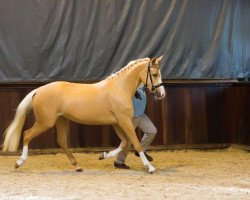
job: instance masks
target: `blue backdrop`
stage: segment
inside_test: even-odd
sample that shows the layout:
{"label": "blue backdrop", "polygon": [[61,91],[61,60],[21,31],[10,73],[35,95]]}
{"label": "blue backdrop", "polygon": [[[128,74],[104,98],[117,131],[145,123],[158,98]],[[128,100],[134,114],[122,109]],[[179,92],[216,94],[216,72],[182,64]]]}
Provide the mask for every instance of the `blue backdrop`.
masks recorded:
{"label": "blue backdrop", "polygon": [[245,0],[137,0],[52,0],[2,0],[0,6],[0,81],[3,82],[68,80],[73,81],[100,80],[117,71],[134,59],[164,55],[161,67],[164,79],[217,78],[239,78],[250,77],[250,1]]}

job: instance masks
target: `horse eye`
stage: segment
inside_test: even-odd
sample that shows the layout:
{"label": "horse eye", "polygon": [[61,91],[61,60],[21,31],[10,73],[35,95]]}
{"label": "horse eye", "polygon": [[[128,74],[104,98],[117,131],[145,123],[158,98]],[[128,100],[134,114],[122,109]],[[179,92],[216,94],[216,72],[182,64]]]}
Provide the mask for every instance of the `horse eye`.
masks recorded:
{"label": "horse eye", "polygon": [[155,77],[157,77],[159,75],[157,74],[151,74]]}

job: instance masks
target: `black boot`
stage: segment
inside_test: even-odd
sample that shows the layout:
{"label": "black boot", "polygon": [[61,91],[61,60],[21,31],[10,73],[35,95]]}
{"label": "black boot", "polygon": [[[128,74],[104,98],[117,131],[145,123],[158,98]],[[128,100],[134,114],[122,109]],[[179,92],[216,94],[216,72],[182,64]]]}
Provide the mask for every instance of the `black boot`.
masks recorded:
{"label": "black boot", "polygon": [[130,167],[125,164],[126,163],[121,164],[114,162],[114,166],[117,168],[122,169],[130,169]]}

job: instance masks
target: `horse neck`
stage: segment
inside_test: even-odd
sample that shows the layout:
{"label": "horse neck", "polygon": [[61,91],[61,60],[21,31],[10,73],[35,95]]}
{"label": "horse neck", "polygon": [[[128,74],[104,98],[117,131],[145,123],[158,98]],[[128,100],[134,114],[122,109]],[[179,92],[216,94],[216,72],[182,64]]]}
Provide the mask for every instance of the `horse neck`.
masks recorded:
{"label": "horse neck", "polygon": [[124,91],[129,92],[130,92],[129,95],[131,98],[133,97],[136,91],[138,86],[140,83],[140,73],[147,68],[148,62],[148,60],[146,60],[134,65],[129,68],[124,70],[124,72],[121,72],[123,73],[118,75],[111,81],[115,81],[113,82],[118,85],[122,85]]}

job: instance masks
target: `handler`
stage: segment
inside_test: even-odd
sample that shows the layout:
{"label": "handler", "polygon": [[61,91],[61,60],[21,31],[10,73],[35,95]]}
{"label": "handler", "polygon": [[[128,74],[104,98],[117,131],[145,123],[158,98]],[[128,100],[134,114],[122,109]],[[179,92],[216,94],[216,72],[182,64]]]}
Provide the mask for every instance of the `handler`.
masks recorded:
{"label": "handler", "polygon": [[[133,123],[135,129],[138,127],[144,134],[142,139],[140,143],[141,143],[143,150],[145,155],[149,161],[153,161],[153,158],[145,152],[148,148],[153,140],[157,132],[156,128],[152,122],[145,113],[145,111],[147,100],[145,92],[143,89],[143,87],[139,87],[137,90],[135,95],[133,99],[134,112]],[[117,168],[126,169],[130,169],[130,167],[125,164],[125,160],[126,158],[132,142],[128,142],[126,147],[118,154],[116,159],[113,165]],[[139,157],[139,153],[135,152],[135,156]]]}

